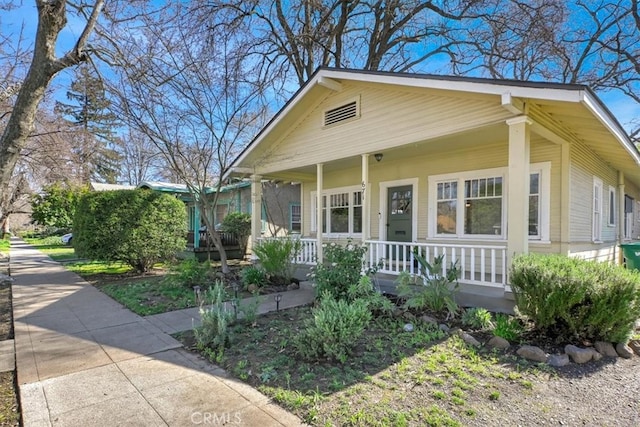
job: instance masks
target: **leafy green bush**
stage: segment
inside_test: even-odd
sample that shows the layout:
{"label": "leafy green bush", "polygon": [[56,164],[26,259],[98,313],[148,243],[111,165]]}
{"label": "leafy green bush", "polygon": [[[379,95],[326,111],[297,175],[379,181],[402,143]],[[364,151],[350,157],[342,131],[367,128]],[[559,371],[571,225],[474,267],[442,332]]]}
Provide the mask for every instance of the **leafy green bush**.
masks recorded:
{"label": "leafy green bush", "polygon": [[322,295],[319,306],[313,309],[313,318],[307,319],[304,323],[304,328],[294,341],[294,345],[297,351],[303,358],[313,360],[325,358],[345,363],[351,351],[363,333],[366,326],[371,319],[371,314],[365,301],[358,299],[350,303],[344,300],[337,300],[328,292]]}
{"label": "leafy green bush", "polygon": [[323,252],[324,262],[314,267],[311,275],[316,285],[316,295],[320,296],[327,292],[339,299],[347,299],[349,287],[358,283],[363,274],[367,274],[370,272],[365,271],[365,254],[367,250],[366,246],[352,244],[350,240],[346,245],[342,246],[335,243],[323,244]]}
{"label": "leafy green bush", "polygon": [[264,270],[254,266],[250,266],[243,269],[241,273],[242,281],[245,289],[251,284],[261,287],[265,285],[267,281]]}
{"label": "leafy green bush", "polygon": [[355,284],[350,285],[347,290],[347,298],[349,302],[360,300],[365,302],[373,316],[391,315],[395,307],[395,305],[386,297],[376,290],[370,277],[368,276],[361,276],[359,281]]}
{"label": "leafy green bush", "polygon": [[275,239],[267,239],[259,242],[253,249],[260,262],[260,268],[268,275],[268,280],[275,284],[290,284],[296,268],[293,259],[299,251],[301,247],[299,240],[286,238],[277,238]]}
{"label": "leafy green bush", "polygon": [[186,244],[186,210],[183,202],[169,195],[147,190],[122,190],[88,193],[82,196],[76,210],[73,241],[76,254],[80,257],[103,261],[121,261],[141,272],[148,271],[155,263],[171,259],[177,251],[184,249]]}
{"label": "leafy green bush", "polygon": [[221,228],[223,232],[231,233],[237,238],[242,255],[246,253],[248,238],[251,234],[251,215],[247,213],[237,212],[230,212],[223,220]]}
{"label": "leafy green bush", "polygon": [[70,230],[72,226],[78,202],[81,196],[87,192],[87,188],[68,188],[57,183],[44,187],[42,193],[32,196],[31,200],[32,210],[32,218],[34,223],[63,231]]}
{"label": "leafy green bush", "polygon": [[461,318],[463,325],[476,329],[488,329],[493,326],[491,313],[487,310],[483,308],[473,307],[474,308],[469,308],[464,311]]}
{"label": "leafy green bush", "polygon": [[230,326],[233,322],[235,318],[235,313],[228,308],[224,301],[228,299],[222,282],[217,281],[212,288],[206,291],[200,296],[199,307],[202,324],[194,329],[194,335],[198,345],[201,349],[210,348],[217,352],[218,357],[224,353],[224,348],[230,345]]}
{"label": "leafy green bush", "polygon": [[444,275],[443,271],[444,255],[435,257],[433,263],[428,262],[421,252],[414,250],[414,256],[420,266],[420,274],[413,276],[407,272],[401,273],[396,282],[398,297],[405,300],[404,306],[411,309],[422,310],[426,309],[438,314],[446,313],[447,318],[454,317],[458,309],[455,298],[458,288],[458,279],[460,272],[456,262],[451,264]]}
{"label": "leafy green bush", "polygon": [[169,283],[178,286],[183,286],[190,288],[197,286],[203,287],[209,282],[212,269],[209,262],[198,262],[198,260],[192,259],[184,260],[172,265],[168,274],[164,280]]}
{"label": "leafy green bush", "polygon": [[518,319],[508,315],[501,313],[496,314],[496,315],[494,328],[492,332],[494,336],[497,336],[505,339],[511,342],[519,340],[524,331],[524,328]]}
{"label": "leafy green bush", "polygon": [[557,255],[541,255],[531,254],[517,257],[514,261],[511,270],[511,284],[519,311],[534,321],[536,328],[561,340],[571,341],[584,340],[599,340],[615,342],[626,342],[632,333],[635,320],[640,318],[640,273],[604,263],[598,263]]}

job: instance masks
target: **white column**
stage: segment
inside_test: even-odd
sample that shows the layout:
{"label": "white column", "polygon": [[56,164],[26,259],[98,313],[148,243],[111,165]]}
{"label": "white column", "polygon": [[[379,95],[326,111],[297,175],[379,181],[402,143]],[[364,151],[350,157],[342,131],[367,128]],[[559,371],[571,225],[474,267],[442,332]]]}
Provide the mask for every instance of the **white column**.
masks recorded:
{"label": "white column", "polygon": [[[262,232],[262,182],[261,184],[262,176],[258,175],[251,175],[251,204],[252,208],[251,213],[251,247],[256,244],[261,236]],[[252,259],[255,260],[256,258],[252,250]]]}
{"label": "white column", "polygon": [[369,203],[371,191],[368,187],[369,177],[369,169],[368,164],[369,154],[363,154],[362,157],[362,243],[364,244],[370,237],[370,203]]}
{"label": "white column", "polygon": [[561,145],[561,189],[560,212],[560,223],[561,241],[560,239],[561,254],[568,256],[570,251],[570,217],[571,195],[571,181],[570,166],[571,168],[570,157],[571,147],[569,143],[566,142]]}
{"label": "white column", "polygon": [[322,206],[323,198],[323,164],[319,163],[317,166],[317,183],[316,194],[317,198],[316,203],[316,246],[317,263],[319,264],[323,262],[323,250],[322,246],[323,242],[322,238],[323,214],[323,204]]}
{"label": "white column", "polygon": [[507,262],[510,267],[514,255],[528,253],[528,227],[530,172],[530,129],[531,121],[525,116],[520,116],[506,121],[509,128],[508,167],[507,185],[508,189],[507,220]]}
{"label": "white column", "polygon": [[[618,171],[617,210],[617,217],[618,243],[623,243],[625,236],[625,224],[626,220],[625,205],[625,179],[623,171]],[[618,264],[623,264],[623,256],[621,248],[617,247],[618,253]]]}

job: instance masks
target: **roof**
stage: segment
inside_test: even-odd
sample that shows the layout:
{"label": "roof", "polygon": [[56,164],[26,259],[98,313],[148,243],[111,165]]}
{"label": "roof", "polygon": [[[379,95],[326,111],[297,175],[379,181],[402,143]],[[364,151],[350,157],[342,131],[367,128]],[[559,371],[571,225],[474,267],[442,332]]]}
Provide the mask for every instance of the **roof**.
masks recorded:
{"label": "roof", "polygon": [[[162,192],[177,193],[187,194],[190,193],[188,186],[183,184],[155,181],[144,181],[136,188],[144,188]],[[239,182],[222,186],[220,189],[222,193],[250,186],[251,182],[240,181]],[[205,187],[206,193],[211,193],[216,191],[216,187]]]}
{"label": "roof", "polygon": [[[278,126],[286,126],[286,116],[296,108],[306,108],[307,101],[303,101],[311,94],[318,94],[318,88],[340,90],[342,83],[348,81],[393,85],[490,95],[502,97],[504,105],[511,100],[524,99],[539,101],[549,106],[550,111],[557,115],[566,114],[565,108],[562,112],[558,105],[578,105],[583,112],[580,117],[581,122],[575,126],[585,132],[578,136],[592,139],[592,148],[607,159],[606,150],[596,139],[595,133],[587,128],[595,126],[597,121],[601,133],[606,133],[609,138],[613,137],[626,154],[628,160],[624,169],[626,173],[640,165],[640,153],[631,140],[622,126],[604,104],[587,85],[490,79],[485,78],[369,71],[347,69],[319,68],[279,111],[232,163],[231,172],[246,171],[242,163],[252,150],[264,140]],[[592,123],[586,128],[581,126],[589,119]],[[572,114],[567,114],[567,122],[572,119]],[[640,169],[633,173],[640,177]]]}
{"label": "roof", "polygon": [[105,191],[126,190],[130,190],[135,189],[135,187],[130,185],[126,185],[112,184],[92,182],[91,181],[90,186],[93,191]]}

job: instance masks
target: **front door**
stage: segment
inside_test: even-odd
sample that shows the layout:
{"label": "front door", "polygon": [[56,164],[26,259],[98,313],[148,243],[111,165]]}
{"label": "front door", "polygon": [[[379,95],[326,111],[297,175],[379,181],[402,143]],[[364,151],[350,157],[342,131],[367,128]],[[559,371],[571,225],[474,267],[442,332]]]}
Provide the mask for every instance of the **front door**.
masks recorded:
{"label": "front door", "polygon": [[387,241],[412,242],[412,201],[413,197],[412,193],[413,189],[412,185],[393,187],[388,189],[388,199],[387,204],[388,208],[387,217]]}

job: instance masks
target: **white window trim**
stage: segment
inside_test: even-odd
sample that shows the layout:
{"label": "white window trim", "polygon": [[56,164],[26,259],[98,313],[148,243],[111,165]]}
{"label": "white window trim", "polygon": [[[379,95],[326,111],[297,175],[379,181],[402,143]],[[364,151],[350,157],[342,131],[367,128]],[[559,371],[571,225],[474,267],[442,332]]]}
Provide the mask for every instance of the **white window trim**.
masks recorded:
{"label": "white window trim", "polygon": [[[432,239],[455,240],[497,240],[502,241],[506,240],[508,200],[508,167],[475,170],[428,176],[429,195],[428,200],[428,238]],[[502,201],[502,233],[498,235],[467,235],[463,233],[464,221],[464,209],[458,209],[456,222],[459,231],[454,235],[448,234],[437,234],[437,183],[444,181],[458,181],[458,200],[464,200],[464,181],[468,179],[476,179],[487,178],[501,176],[503,180]],[[530,173],[540,173],[539,187],[540,191],[539,199],[540,207],[539,222],[540,236],[530,236],[529,241],[537,243],[550,243],[550,220],[551,162],[530,163]]]}
{"label": "white window trim", "polygon": [[[607,227],[615,227],[616,223],[616,217],[617,213],[616,204],[616,189],[612,186],[608,186],[608,205],[609,203],[607,214],[608,214],[607,219]],[[613,223],[611,220],[613,217]]]}
{"label": "white window trim", "polygon": [[[593,176],[592,201],[592,241],[595,243],[602,243],[603,203],[603,191],[604,189],[603,182],[600,178]],[[597,187],[599,190],[600,198],[597,203],[595,195]]]}
{"label": "white window trim", "polygon": [[388,240],[386,223],[387,225],[388,205],[387,194],[389,188],[410,185],[412,186],[412,205],[412,241],[416,242],[418,238],[418,213],[420,206],[418,198],[418,190],[419,178],[409,178],[407,179],[379,182],[379,210],[378,214],[379,220],[379,232],[380,240],[384,241]]}
{"label": "white window trim", "polygon": [[[328,189],[323,189],[323,196],[328,197],[333,194],[347,193],[362,192],[362,185],[355,185],[353,186],[340,187]],[[310,232],[317,232],[317,191],[311,191],[310,195],[311,217],[311,225]],[[356,237],[361,237],[363,233],[322,233],[323,237],[333,238]],[[350,210],[352,207],[353,200],[350,197]],[[362,209],[366,209],[363,202]],[[351,223],[352,218],[350,218],[350,227]]]}

